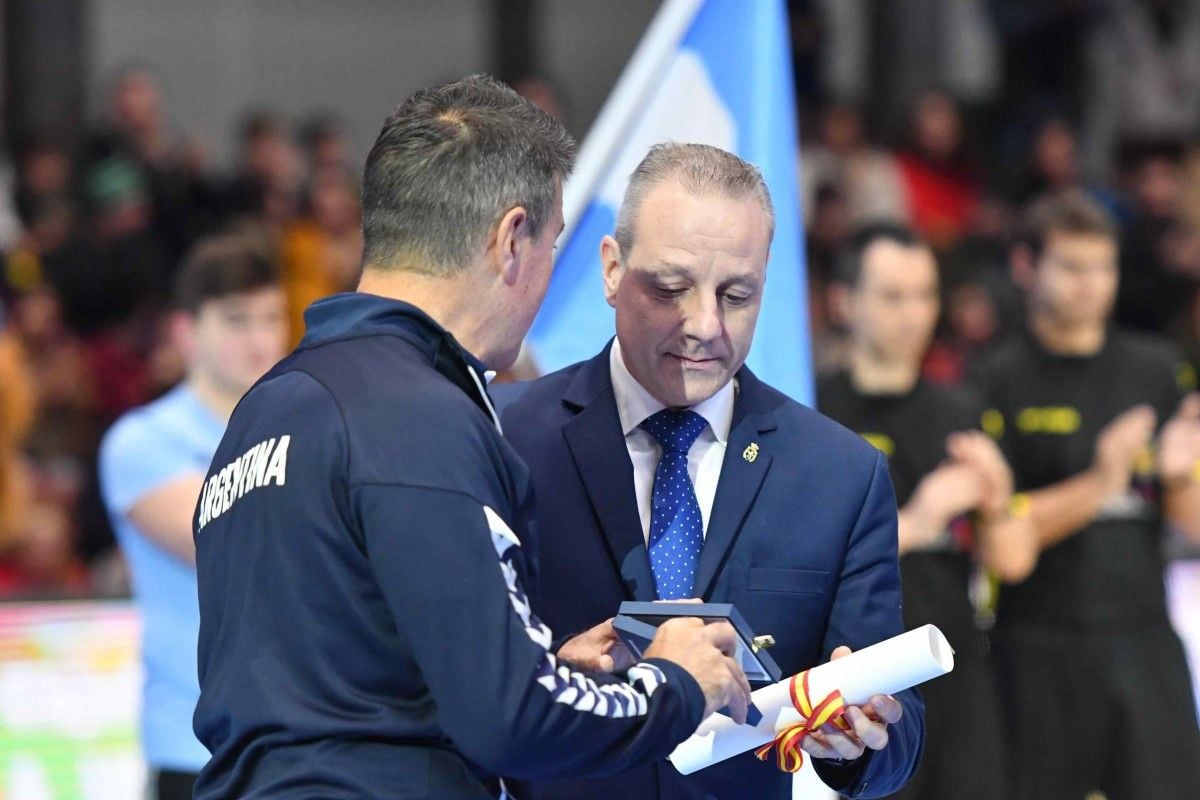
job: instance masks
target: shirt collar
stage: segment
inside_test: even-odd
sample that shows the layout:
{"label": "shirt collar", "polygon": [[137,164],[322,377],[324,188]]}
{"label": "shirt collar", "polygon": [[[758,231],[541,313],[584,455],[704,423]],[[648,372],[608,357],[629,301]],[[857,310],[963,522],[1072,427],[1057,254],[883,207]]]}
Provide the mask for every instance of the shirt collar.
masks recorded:
{"label": "shirt collar", "polygon": [[[619,339],[614,338],[610,352],[609,364],[612,385],[623,433],[626,437],[646,419],[666,407],[640,384],[629,371],[622,356]],[[735,381],[731,380],[713,395],[690,409],[706,419],[718,443],[726,444],[731,426],[735,396]]]}

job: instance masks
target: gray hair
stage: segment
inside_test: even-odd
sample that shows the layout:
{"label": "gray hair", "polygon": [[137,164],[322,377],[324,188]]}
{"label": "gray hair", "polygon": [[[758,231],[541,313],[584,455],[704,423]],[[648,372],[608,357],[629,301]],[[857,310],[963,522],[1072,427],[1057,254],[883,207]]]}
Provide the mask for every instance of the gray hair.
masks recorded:
{"label": "gray hair", "polygon": [[459,81],[418,91],[402,103],[388,118],[365,163],[362,198],[364,247],[363,265],[385,269],[401,269],[445,277],[465,269],[484,246],[492,229],[510,209],[521,205],[528,213],[530,234],[537,237],[555,211],[555,179],[565,179],[573,165],[577,144],[558,122],[504,84],[487,75],[473,75]]}
{"label": "gray hair", "polygon": [[767,186],[759,169],[736,155],[716,147],[702,144],[668,142],[654,145],[632,173],[618,213],[614,236],[620,248],[622,263],[626,262],[633,246],[637,215],[645,198],[652,189],[668,180],[674,180],[685,190],[696,196],[716,195],[731,199],[751,196],[758,201],[768,221],[770,242],[774,232],[774,209]]}

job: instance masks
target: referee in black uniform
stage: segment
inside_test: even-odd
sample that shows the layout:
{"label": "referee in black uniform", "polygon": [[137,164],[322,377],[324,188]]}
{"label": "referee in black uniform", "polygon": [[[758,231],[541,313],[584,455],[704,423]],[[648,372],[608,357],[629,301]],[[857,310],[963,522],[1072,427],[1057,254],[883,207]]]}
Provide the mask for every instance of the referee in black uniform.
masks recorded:
{"label": "referee in black uniform", "polygon": [[934,385],[920,378],[920,368],[939,314],[938,274],[932,250],[905,228],[881,223],[858,232],[841,260],[832,295],[851,324],[850,368],[818,381],[818,409],[860,434],[886,454],[898,504],[904,619],[909,628],[932,622],[942,629],[956,650],[956,671],[921,688],[928,711],[925,755],[909,786],[894,796],[924,800],[1000,800],[1007,798],[1003,730],[996,675],[984,634],[977,629],[969,589],[978,561],[1008,580],[1023,578],[1033,566],[1034,550],[1028,519],[1011,512],[1012,474],[995,444],[979,430],[982,407],[967,393]]}
{"label": "referee in black uniform", "polygon": [[1165,602],[1162,543],[1166,524],[1200,538],[1200,401],[1193,393],[1194,373],[1167,343],[1112,327],[1109,323],[1117,287],[1117,238],[1108,214],[1081,193],[1048,199],[1031,209],[1026,237],[1012,251],[1014,277],[1027,294],[1028,329],[979,364],[977,384],[994,410],[993,423],[1025,498],[1041,552],[1036,569],[1026,581],[1001,589],[996,621],[1013,743],[1012,774],[1016,799],[1079,800],[1099,790],[1111,800],[1153,800],[1200,797],[1200,738],[1184,651],[1168,620]]}

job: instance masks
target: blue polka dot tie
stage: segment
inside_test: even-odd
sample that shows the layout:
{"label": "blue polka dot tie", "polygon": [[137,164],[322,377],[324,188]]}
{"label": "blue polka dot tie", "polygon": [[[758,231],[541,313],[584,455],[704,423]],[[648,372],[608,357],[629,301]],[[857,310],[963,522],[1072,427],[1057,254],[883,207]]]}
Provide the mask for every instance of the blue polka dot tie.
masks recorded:
{"label": "blue polka dot tie", "polygon": [[688,451],[708,423],[703,417],[690,410],[663,409],[643,421],[640,427],[650,433],[660,444],[663,452],[655,473],[652,496],[652,509],[648,549],[658,597],[665,600],[689,598],[692,593],[697,562],[703,545],[703,524],[700,509],[693,485],[688,473]]}

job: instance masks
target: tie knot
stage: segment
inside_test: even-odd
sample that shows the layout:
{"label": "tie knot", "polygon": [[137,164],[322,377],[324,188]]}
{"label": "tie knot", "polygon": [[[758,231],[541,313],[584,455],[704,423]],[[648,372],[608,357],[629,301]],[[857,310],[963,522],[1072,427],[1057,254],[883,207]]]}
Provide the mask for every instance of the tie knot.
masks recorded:
{"label": "tie knot", "polygon": [[690,410],[664,409],[645,419],[639,426],[653,436],[659,443],[665,453],[687,453],[696,439],[708,424],[704,417]]}

